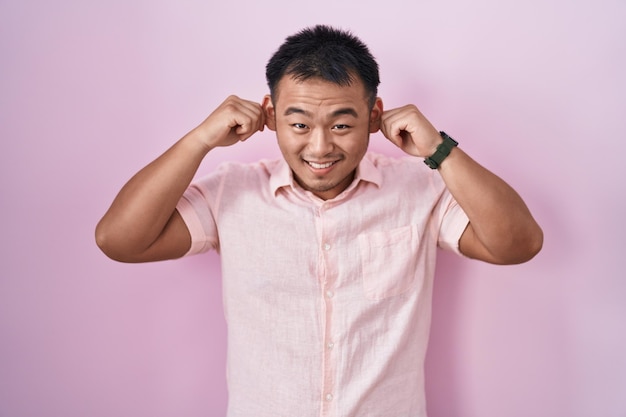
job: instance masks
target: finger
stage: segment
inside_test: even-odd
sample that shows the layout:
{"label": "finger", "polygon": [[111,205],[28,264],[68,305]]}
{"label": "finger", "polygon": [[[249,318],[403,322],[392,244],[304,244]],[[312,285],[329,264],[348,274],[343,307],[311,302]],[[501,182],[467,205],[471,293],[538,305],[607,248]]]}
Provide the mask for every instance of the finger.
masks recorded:
{"label": "finger", "polygon": [[255,108],[257,109],[258,113],[258,131],[263,131],[265,127],[265,113],[261,104],[257,103],[255,103]]}
{"label": "finger", "polygon": [[236,114],[231,127],[234,128],[234,133],[239,136],[239,140],[243,141],[254,134],[257,131],[261,130],[260,128],[262,121],[262,113],[260,107],[254,103],[250,102],[245,103],[241,103],[241,105],[238,109],[238,113]]}
{"label": "finger", "polygon": [[402,139],[400,135],[401,131],[400,123],[402,123],[401,118],[398,118],[397,114],[388,114],[384,121],[381,124],[381,130],[385,137],[393,143],[398,146],[402,143]]}
{"label": "finger", "polygon": [[381,126],[386,132],[390,132],[393,126],[402,118],[401,109],[393,109],[388,111],[384,112],[381,118]]}
{"label": "finger", "polygon": [[387,126],[384,130],[382,129],[384,136],[391,142],[395,145],[399,147],[403,146],[402,145],[402,138],[400,135],[400,131],[396,129],[393,127],[389,127]]}
{"label": "finger", "polygon": [[251,136],[258,130],[256,127],[256,123],[251,120],[247,119],[246,121],[240,121],[234,129],[235,134],[237,134],[239,140],[243,142]]}
{"label": "finger", "polygon": [[255,131],[262,131],[265,125],[264,113],[261,105],[258,103],[250,101],[245,102],[245,109],[246,113],[251,120],[251,124],[255,126]]}

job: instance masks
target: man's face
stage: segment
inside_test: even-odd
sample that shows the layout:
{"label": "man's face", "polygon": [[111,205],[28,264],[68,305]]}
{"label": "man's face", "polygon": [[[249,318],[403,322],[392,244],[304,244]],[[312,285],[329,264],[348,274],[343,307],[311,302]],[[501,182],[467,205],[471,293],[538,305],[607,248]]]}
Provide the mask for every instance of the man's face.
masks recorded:
{"label": "man's face", "polygon": [[341,86],[319,79],[313,79],[298,81],[286,75],[278,84],[276,100],[274,104],[267,95],[263,104],[266,115],[266,123],[269,128],[276,131],[278,144],[284,158],[292,170],[296,181],[300,186],[325,200],[334,198],[347,188],[353,180],[356,168],[365,154],[369,140],[369,134],[378,131],[382,109],[382,101],[377,99],[373,109],[369,110],[368,99],[361,80],[353,82],[351,86]]}

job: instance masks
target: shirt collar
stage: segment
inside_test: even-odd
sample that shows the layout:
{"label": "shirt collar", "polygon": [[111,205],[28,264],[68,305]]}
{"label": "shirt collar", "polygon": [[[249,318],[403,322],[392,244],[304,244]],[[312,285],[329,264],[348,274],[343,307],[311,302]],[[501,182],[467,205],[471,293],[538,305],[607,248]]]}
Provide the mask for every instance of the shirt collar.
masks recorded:
{"label": "shirt collar", "polygon": [[[284,159],[281,158],[270,170],[270,177],[269,181],[270,189],[275,196],[279,188],[291,186],[293,189],[297,189],[293,179],[293,174],[289,166]],[[382,176],[379,170],[370,159],[368,154],[366,154],[359,164],[357,168],[355,179],[349,188],[353,188],[355,186],[361,181],[369,182],[374,184],[378,187],[380,187],[382,183]]]}

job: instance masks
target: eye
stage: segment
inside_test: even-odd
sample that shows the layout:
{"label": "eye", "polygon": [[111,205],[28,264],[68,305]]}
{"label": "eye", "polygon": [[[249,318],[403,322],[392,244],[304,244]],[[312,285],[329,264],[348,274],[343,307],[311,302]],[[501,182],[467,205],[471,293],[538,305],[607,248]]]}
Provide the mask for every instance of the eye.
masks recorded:
{"label": "eye", "polygon": [[300,130],[308,128],[306,127],[308,126],[302,123],[292,123],[294,124],[290,125],[296,129]]}
{"label": "eye", "polygon": [[350,128],[350,126],[345,124],[340,124],[333,126],[333,129],[336,130],[345,130]]}

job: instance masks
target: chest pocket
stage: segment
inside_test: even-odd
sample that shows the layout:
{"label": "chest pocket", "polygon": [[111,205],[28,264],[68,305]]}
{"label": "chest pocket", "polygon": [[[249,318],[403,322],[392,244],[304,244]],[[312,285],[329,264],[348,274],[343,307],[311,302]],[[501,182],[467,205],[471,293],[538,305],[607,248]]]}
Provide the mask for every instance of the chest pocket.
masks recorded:
{"label": "chest pocket", "polygon": [[420,237],[418,231],[418,226],[412,225],[386,231],[359,235],[359,244],[361,255],[364,294],[369,299],[378,300],[401,294],[419,285],[417,268],[419,256],[418,250],[420,242]]}

